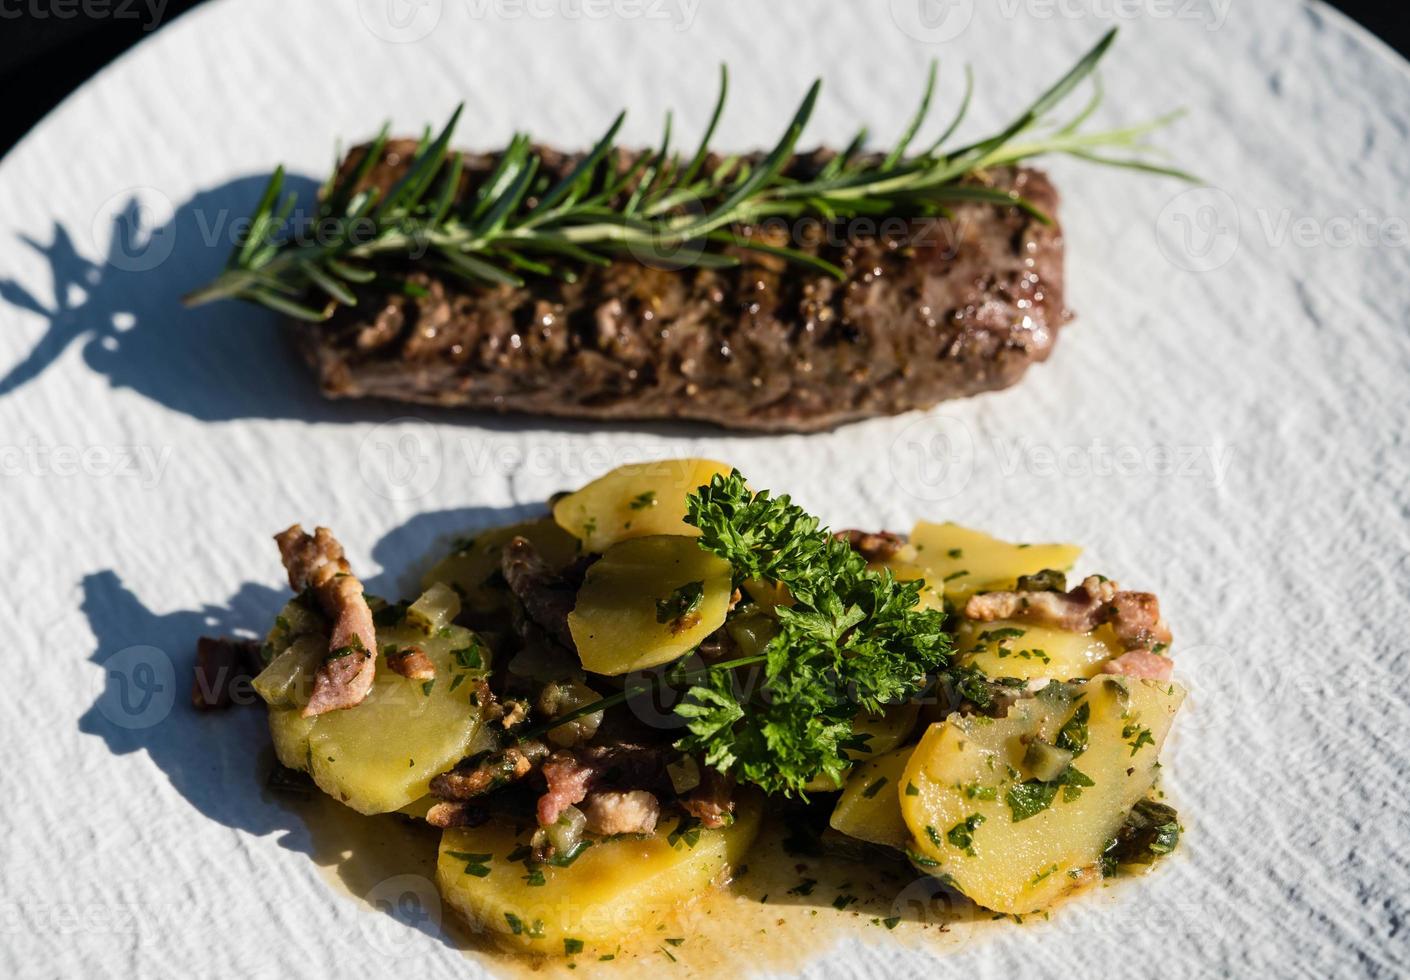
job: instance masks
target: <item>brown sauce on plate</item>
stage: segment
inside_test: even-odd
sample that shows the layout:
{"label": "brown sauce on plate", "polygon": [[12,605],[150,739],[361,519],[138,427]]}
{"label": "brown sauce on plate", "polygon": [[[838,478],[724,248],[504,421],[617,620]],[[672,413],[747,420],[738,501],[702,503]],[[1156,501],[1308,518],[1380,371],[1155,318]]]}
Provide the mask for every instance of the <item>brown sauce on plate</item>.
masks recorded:
{"label": "brown sauce on plate", "polygon": [[936,880],[871,851],[850,855],[790,852],[790,831],[778,820],[767,822],[736,879],[678,910],[616,949],[589,948],[572,957],[532,957],[496,949],[491,938],[461,920],[443,903],[434,884],[439,830],[400,814],[366,817],[315,790],[305,794],[269,791],[269,798],[300,818],[309,830],[310,856],[330,884],[368,907],[358,926],[363,940],[384,957],[414,956],[419,931],[464,954],[493,976],[569,977],[582,975],[707,977],[797,970],[847,939],[876,946],[897,942],[941,954],[971,940],[996,917],[943,888]]}

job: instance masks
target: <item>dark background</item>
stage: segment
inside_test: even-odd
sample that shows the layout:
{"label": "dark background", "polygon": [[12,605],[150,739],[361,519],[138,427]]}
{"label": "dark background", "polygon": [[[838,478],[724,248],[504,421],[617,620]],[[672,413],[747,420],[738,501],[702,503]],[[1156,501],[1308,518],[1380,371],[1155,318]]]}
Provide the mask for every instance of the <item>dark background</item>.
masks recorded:
{"label": "dark background", "polygon": [[[70,15],[37,17],[21,11],[31,10],[36,0],[0,0],[0,93],[0,155],[7,151],[46,113],[114,57],[143,38],[149,29],[149,16],[143,3],[132,4],[130,17],[86,17],[75,9]],[[1410,57],[1410,5],[1400,0],[1331,0],[1401,52]],[[168,0],[162,19],[163,25],[196,5],[201,0]]]}

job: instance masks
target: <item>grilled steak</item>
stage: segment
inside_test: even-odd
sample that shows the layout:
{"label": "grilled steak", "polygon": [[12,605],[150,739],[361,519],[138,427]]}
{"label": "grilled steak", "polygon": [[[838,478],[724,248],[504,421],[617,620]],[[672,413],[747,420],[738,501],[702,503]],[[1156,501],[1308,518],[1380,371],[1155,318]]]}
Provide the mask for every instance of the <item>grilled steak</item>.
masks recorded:
{"label": "grilled steak", "polygon": [[[966,202],[935,219],[877,221],[872,225],[746,228],[745,234],[810,251],[846,270],[846,282],[758,251],[737,250],[740,267],[667,269],[626,256],[607,267],[586,266],[575,283],[535,275],[522,287],[478,286],[411,262],[388,271],[411,282],[415,296],[374,286],[360,287],[356,307],[341,306],[327,323],[295,325],[303,349],[329,397],[375,397],[478,409],[603,419],[688,419],[759,431],[816,431],[865,417],[893,414],[1016,383],[1031,362],[1046,358],[1064,321],[1062,232],[1016,207]],[[1056,215],[1057,193],[1045,175],[1032,169],[1002,169],[983,176],[990,185],[1016,191],[1048,214]],[[394,140],[366,180],[386,190],[403,172],[416,144]],[[493,156],[466,156],[467,189],[488,173]],[[822,166],[832,154],[818,151],[797,157],[791,166],[800,177]],[[542,150],[545,169],[555,176],[571,168],[576,158]],[[344,175],[357,166],[366,149],[355,149],[341,165]]]}

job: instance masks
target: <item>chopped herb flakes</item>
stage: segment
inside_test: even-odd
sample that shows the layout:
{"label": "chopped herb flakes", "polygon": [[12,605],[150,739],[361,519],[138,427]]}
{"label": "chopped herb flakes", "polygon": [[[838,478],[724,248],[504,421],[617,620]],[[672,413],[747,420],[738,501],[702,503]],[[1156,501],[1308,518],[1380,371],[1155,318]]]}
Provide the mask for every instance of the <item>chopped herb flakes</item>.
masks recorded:
{"label": "chopped herb flakes", "polygon": [[927,868],[934,868],[939,866],[939,862],[925,855],[910,849],[906,849],[907,856],[912,863],[920,867]]}
{"label": "chopped herb flakes", "polygon": [[986,820],[982,814],[972,814],[963,821],[950,828],[946,833],[946,837],[950,844],[972,857],[976,855],[973,845],[973,836],[976,829]]}
{"label": "chopped herb flakes", "polygon": [[1084,701],[1077,708],[1072,716],[1063,726],[1056,737],[1056,746],[1073,753],[1074,757],[1082,754],[1088,746],[1089,734],[1090,705]]}
{"label": "chopped herb flakes", "polygon": [[1030,818],[1045,810],[1053,803],[1058,787],[1057,783],[1042,782],[1036,779],[1015,784],[1007,793],[1005,799],[1011,811],[1013,822],[1017,823]]}
{"label": "chopped herb flakes", "polygon": [[689,848],[693,848],[699,842],[702,826],[697,818],[687,816],[682,818],[669,834],[666,839],[673,848],[682,842]]}
{"label": "chopped herb flakes", "polygon": [[486,853],[482,854],[457,851],[446,851],[449,857],[465,862],[465,873],[478,877],[487,877],[490,873],[489,863],[492,859],[492,854]]}
{"label": "chopped herb flakes", "polygon": [[1036,885],[1059,870],[1059,866],[1054,864],[1036,874],[1030,881],[1030,886]]}
{"label": "chopped herb flakes", "polygon": [[697,613],[704,597],[703,581],[691,581],[677,588],[668,597],[656,601],[656,621],[663,624],[683,622]]}
{"label": "chopped herb flakes", "polygon": [[1127,724],[1122,730],[1122,739],[1132,739],[1128,743],[1132,749],[1130,754],[1133,758],[1143,746],[1155,744],[1152,733],[1148,727],[1140,726],[1134,722]]}
{"label": "chopped herb flakes", "polygon": [[484,665],[480,650],[478,640],[474,640],[469,646],[452,651],[451,653],[455,666],[461,670],[468,671],[478,670]]}
{"label": "chopped herb flakes", "polygon": [[558,854],[544,860],[543,863],[556,867],[563,868],[571,866],[583,852],[592,846],[592,841],[584,839],[579,841],[568,851],[562,854]]}
{"label": "chopped herb flakes", "polygon": [[864,798],[870,799],[875,797],[888,781],[887,777],[883,776],[871,783],[864,789],[862,794]]}
{"label": "chopped herb flakes", "polygon": [[575,955],[582,952],[584,945],[582,940],[570,937],[568,937],[563,940],[564,951],[565,955]]}

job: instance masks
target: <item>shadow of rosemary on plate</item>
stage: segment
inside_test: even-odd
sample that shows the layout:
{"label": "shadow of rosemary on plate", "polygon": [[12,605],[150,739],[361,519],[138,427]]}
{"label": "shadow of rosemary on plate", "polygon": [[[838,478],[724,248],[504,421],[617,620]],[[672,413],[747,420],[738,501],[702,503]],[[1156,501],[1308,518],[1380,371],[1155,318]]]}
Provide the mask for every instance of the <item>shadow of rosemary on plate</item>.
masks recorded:
{"label": "shadow of rosemary on plate", "polygon": [[[234,303],[188,310],[180,300],[195,286],[212,278],[223,266],[240,218],[250,212],[267,182],[266,175],[239,178],[201,192],[172,209],[158,192],[136,189],[112,212],[106,253],[97,259],[83,253],[87,231],[55,223],[46,242],[26,235],[20,241],[45,259],[48,283],[31,276],[0,275],[0,308],[43,319],[43,334],[19,360],[0,368],[0,402],[40,379],[71,346],[78,345],[88,369],[106,378],[112,389],[126,389],[199,421],[217,422],[247,419],[296,419],[322,423],[382,422],[412,415],[431,421],[471,425],[490,431],[548,430],[568,434],[587,434],[604,429],[601,423],[531,416],[502,415],[368,399],[332,401],[321,396],[275,313]],[[704,424],[661,422],[612,423],[613,431],[670,436],[719,432]],[[288,177],[287,186],[312,200],[319,184],[310,178]]]}

